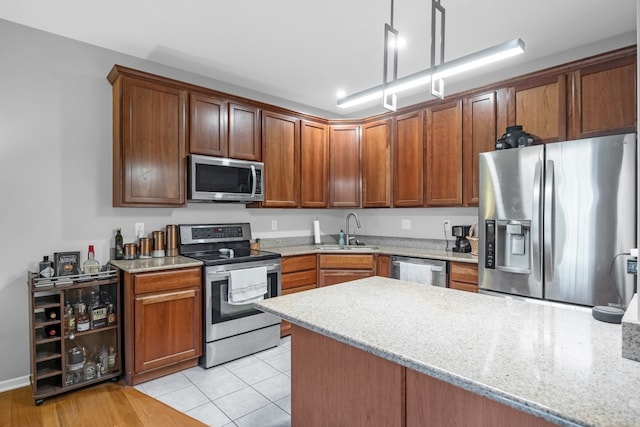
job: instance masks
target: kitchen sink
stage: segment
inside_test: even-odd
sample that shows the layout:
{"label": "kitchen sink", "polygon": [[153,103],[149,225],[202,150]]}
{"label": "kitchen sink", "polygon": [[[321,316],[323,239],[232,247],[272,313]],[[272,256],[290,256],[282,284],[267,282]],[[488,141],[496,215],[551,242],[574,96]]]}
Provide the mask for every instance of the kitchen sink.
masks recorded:
{"label": "kitchen sink", "polygon": [[376,251],[380,248],[372,246],[355,245],[353,246],[339,245],[317,245],[314,249],[318,251],[338,251],[361,252],[369,252]]}

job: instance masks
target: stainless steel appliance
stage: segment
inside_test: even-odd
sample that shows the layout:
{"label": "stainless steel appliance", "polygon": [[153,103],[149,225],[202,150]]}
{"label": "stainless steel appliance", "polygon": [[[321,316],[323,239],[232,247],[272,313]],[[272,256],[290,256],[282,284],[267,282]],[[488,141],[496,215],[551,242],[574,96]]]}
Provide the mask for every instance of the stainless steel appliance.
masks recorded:
{"label": "stainless steel appliance", "polygon": [[188,200],[199,202],[248,202],[263,201],[264,175],[264,163],[249,161],[190,154],[188,172]]}
{"label": "stainless steel appliance", "polygon": [[479,253],[479,289],[483,292],[497,292],[588,306],[628,303],[633,294],[634,278],[625,272],[624,254],[636,246],[636,134],[625,134],[504,150],[480,154]]}
{"label": "stainless steel appliance", "polygon": [[442,260],[397,256],[391,256],[391,277],[396,279],[435,286],[444,287],[448,287],[448,262]]}
{"label": "stainless steel appliance", "polygon": [[241,304],[230,303],[228,296],[230,277],[238,272],[262,268],[266,269],[267,292],[262,297],[267,298],[279,296],[281,291],[281,277],[280,254],[250,249],[251,232],[249,223],[237,224],[211,224],[179,225],[179,254],[204,261],[203,273],[204,349],[201,364],[207,368],[257,352],[278,345],[280,337],[280,318],[255,309],[253,303]]}

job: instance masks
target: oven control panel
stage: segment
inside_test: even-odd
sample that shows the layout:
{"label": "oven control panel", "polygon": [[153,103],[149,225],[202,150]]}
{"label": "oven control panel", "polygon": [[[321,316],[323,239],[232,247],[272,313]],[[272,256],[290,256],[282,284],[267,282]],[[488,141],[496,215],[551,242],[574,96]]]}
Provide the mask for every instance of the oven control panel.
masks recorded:
{"label": "oven control panel", "polygon": [[209,224],[179,225],[180,237],[180,242],[182,245],[200,243],[212,243],[236,241],[247,240],[251,240],[251,232],[249,223],[238,223],[234,224]]}
{"label": "oven control panel", "polygon": [[243,232],[241,226],[232,226],[230,227],[226,226],[222,227],[218,226],[214,227],[192,228],[192,238],[196,240],[209,239],[223,239],[232,238],[243,237]]}

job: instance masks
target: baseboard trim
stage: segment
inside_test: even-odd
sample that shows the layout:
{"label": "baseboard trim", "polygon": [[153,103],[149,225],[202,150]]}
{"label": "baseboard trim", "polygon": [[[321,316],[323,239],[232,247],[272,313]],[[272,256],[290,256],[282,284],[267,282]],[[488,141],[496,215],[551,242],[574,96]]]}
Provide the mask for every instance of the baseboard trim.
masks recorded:
{"label": "baseboard trim", "polygon": [[30,385],[30,375],[25,376],[11,379],[0,381],[0,393],[3,392],[8,391],[22,387]]}

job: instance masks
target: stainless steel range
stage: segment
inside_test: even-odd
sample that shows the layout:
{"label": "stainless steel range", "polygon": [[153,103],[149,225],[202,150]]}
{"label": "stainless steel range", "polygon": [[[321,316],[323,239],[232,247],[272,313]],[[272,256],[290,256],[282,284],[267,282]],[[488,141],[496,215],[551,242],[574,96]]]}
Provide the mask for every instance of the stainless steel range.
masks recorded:
{"label": "stainless steel range", "polygon": [[[208,368],[278,345],[280,337],[280,319],[270,314],[261,312],[253,307],[255,301],[280,295],[281,289],[281,277],[280,254],[250,249],[251,234],[250,223],[238,223],[236,224],[201,224],[179,225],[179,254],[203,261],[204,331],[204,352],[200,363]],[[250,298],[243,298],[252,292],[254,296]]]}

